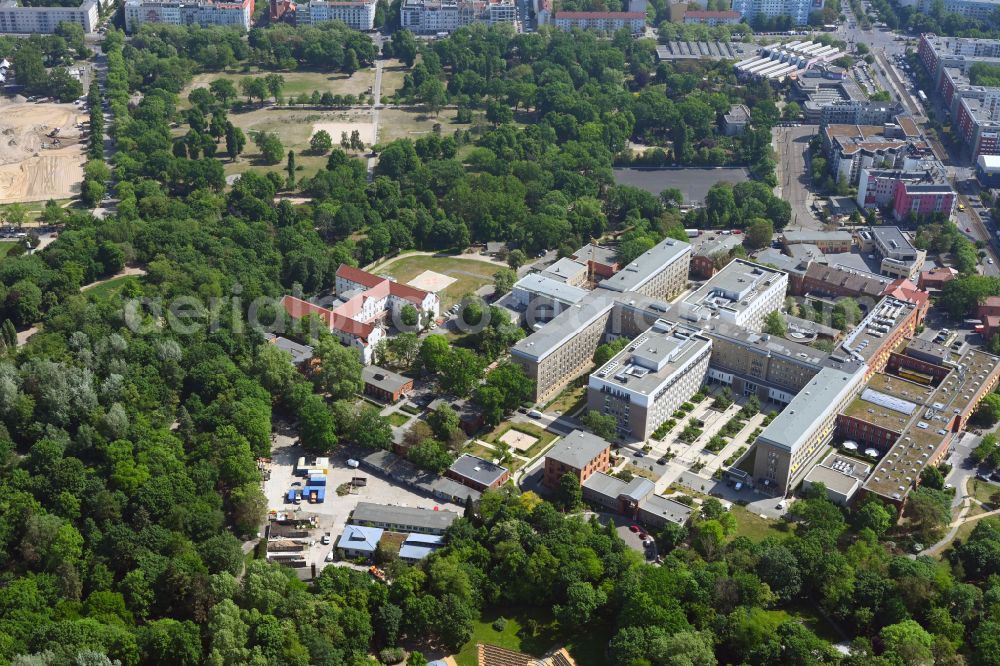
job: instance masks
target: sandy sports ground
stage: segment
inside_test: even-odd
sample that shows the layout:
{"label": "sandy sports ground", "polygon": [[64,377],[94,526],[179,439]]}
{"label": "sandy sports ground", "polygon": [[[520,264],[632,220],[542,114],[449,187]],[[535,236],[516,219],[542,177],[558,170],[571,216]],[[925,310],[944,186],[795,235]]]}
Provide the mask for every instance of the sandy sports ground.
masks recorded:
{"label": "sandy sports ground", "polygon": [[327,131],[331,137],[335,147],[339,145],[343,133],[350,137],[355,130],[359,132],[359,136],[362,142],[369,144],[375,143],[375,134],[373,122],[321,122],[313,124],[312,129],[313,134],[323,130]]}
{"label": "sandy sports ground", "polygon": [[81,140],[81,129],[76,126],[88,117],[71,104],[12,102],[0,99],[0,203],[27,202],[71,197],[79,193],[82,180],[86,146]]}

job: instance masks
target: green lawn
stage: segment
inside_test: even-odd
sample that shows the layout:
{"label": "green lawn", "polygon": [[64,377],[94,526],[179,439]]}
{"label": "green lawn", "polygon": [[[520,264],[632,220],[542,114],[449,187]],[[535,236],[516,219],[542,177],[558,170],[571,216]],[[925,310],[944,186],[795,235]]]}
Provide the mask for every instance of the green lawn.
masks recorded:
{"label": "green lawn", "polygon": [[0,258],[5,257],[8,253],[18,243],[15,241],[0,241]]}
{"label": "green lawn", "polygon": [[107,298],[120,291],[127,281],[131,280],[135,282],[138,278],[134,276],[122,276],[107,281],[92,288],[84,290],[85,294],[98,298]]}
{"label": "green lawn", "polygon": [[411,416],[407,414],[397,412],[393,412],[388,416],[388,420],[392,426],[396,427],[400,427],[406,423],[410,420]]}
{"label": "green lawn", "polygon": [[559,411],[563,414],[570,415],[585,407],[587,403],[587,386],[585,382],[578,386],[571,385],[565,389],[545,407],[545,411]]}
{"label": "green lawn", "polygon": [[[472,639],[461,648],[455,658],[458,666],[477,666],[477,643],[491,644],[539,657],[556,648],[565,646],[579,666],[601,666],[606,663],[604,656],[607,644],[611,637],[609,628],[599,627],[586,631],[571,631],[572,637],[568,640],[561,637],[549,611],[545,609],[506,608],[502,610],[485,613],[474,623]],[[492,623],[501,616],[507,620],[502,632],[493,628]]]}
{"label": "green lawn", "polygon": [[781,521],[765,519],[741,506],[735,505],[730,509],[736,519],[737,527],[733,537],[744,536],[754,541],[760,541],[768,537],[783,538],[791,533],[778,526],[783,525]]}
{"label": "green lawn", "polygon": [[517,451],[518,454],[530,460],[550,445],[556,439],[557,435],[547,431],[537,425],[525,423],[512,423],[508,422],[500,425],[490,433],[481,439],[491,444],[497,442],[503,434],[512,429],[532,436],[539,439],[525,451]]}
{"label": "green lawn", "polygon": [[994,502],[991,499],[992,496],[1000,491],[1000,486],[978,479],[971,479],[969,483],[969,487],[973,497],[981,502],[992,510]]}
{"label": "green lawn", "polygon": [[428,269],[457,280],[438,293],[441,300],[442,310],[449,308],[467,294],[473,293],[482,286],[493,283],[493,275],[501,268],[496,265],[481,261],[441,255],[430,256],[424,255],[411,255],[402,257],[381,267],[376,266],[368,270],[377,274],[390,276],[398,282],[407,283]]}
{"label": "green lawn", "polygon": [[[368,88],[374,84],[374,68],[368,68],[357,71],[351,76],[341,73],[304,71],[288,72],[278,72],[285,80],[282,92],[283,97],[295,97],[302,93],[309,94],[316,90],[322,93],[328,91],[335,95],[349,94],[356,95],[367,92]],[[230,71],[219,73],[206,73],[195,76],[191,84],[181,92],[181,104],[186,105],[188,96],[193,89],[207,86],[216,79],[230,79],[238,90],[240,102],[245,100],[240,89],[240,81],[245,78],[263,76],[268,73],[251,68],[249,73]]]}

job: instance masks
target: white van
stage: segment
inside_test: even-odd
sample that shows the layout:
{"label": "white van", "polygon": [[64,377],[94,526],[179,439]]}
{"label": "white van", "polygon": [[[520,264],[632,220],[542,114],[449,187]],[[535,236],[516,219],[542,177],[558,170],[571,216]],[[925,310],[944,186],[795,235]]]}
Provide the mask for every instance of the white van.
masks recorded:
{"label": "white van", "polygon": [[359,463],[357,460],[353,459],[348,459],[347,462],[348,467],[355,468],[355,469],[359,467]]}

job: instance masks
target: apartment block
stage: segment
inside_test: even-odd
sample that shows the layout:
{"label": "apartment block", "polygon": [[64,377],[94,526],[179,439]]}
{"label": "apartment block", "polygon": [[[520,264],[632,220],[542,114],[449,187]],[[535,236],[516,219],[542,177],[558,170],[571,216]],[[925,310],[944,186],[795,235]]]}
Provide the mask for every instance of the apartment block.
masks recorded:
{"label": "apartment block", "polygon": [[742,17],[739,12],[728,10],[689,10],[684,12],[682,20],[683,24],[700,24],[712,26],[721,25],[735,25],[740,23]]}
{"label": "apartment block", "polygon": [[949,215],[955,203],[956,195],[940,162],[936,160],[921,160],[907,169],[886,169],[864,168],[860,172],[856,202],[859,207],[867,209],[876,208],[891,208],[895,220],[904,220],[911,214],[921,217],[937,214]]}
{"label": "apartment block", "polygon": [[645,12],[568,12],[560,11],[554,13],[554,24],[557,29],[564,31],[570,31],[574,29],[589,30],[610,33],[625,29],[634,35],[644,34],[646,17]]}
{"label": "apartment block", "polygon": [[513,0],[404,0],[400,9],[401,27],[420,34],[433,34],[452,31],[479,21],[490,25],[498,23],[514,23],[516,19],[516,8]]}
{"label": "apartment block", "polygon": [[312,0],[298,5],[295,12],[295,20],[297,24],[302,25],[319,23],[325,21],[337,20],[343,22],[353,29],[361,31],[373,31],[376,5],[375,0],[369,0],[357,2],[351,1],[343,1]]}
{"label": "apartment block", "polygon": [[18,5],[17,0],[1,0],[0,5],[0,33],[53,34],[61,21],[81,25],[85,33],[92,33],[96,29],[99,19],[98,0],[83,0],[78,7],[26,7]]}
{"label": "apartment block", "polygon": [[785,16],[790,17],[794,25],[803,25],[807,23],[811,12],[823,9],[824,0],[734,0],[732,4],[733,11],[737,12],[745,19],[750,22],[759,17],[764,18],[773,18]]}
{"label": "apartment block", "polygon": [[243,0],[239,2],[213,2],[209,0],[126,0],[124,11],[126,32],[133,33],[144,23],[164,23],[173,25],[228,26],[238,27],[245,31],[249,31],[254,10],[254,0]]}
{"label": "apartment block", "polygon": [[627,439],[645,440],[688,399],[699,390],[706,378],[712,346],[710,339],[694,330],[660,320],[590,376],[588,384],[588,409],[616,417],[619,435]]}
{"label": "apartment block", "polygon": [[858,183],[862,168],[911,168],[918,160],[934,157],[929,145],[922,137],[915,122],[908,116],[897,116],[895,124],[879,125],[827,125],[822,131],[824,146],[834,178],[838,181],[842,179],[853,186]]}

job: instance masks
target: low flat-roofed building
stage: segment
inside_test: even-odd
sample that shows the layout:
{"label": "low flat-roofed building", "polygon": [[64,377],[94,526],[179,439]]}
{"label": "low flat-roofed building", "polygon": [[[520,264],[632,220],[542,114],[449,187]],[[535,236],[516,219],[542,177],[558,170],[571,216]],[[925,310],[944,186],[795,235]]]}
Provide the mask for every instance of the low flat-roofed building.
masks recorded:
{"label": "low flat-roofed building", "polygon": [[367,502],[359,502],[351,514],[350,520],[351,524],[375,527],[398,532],[412,532],[428,534],[443,534],[460,514],[447,510],[433,510],[420,508],[378,504]]}
{"label": "low flat-roofed building", "polygon": [[602,472],[597,472],[590,476],[582,487],[583,499],[630,517],[634,517],[638,504],[652,493],[655,485],[649,480],[638,476],[627,482]]}
{"label": "low flat-roofed building", "polygon": [[717,257],[729,256],[735,247],[742,245],[743,235],[720,235],[699,245],[693,251],[689,268],[691,274],[698,278],[705,279],[710,278],[718,272]]}
{"label": "low flat-roofed building", "polygon": [[857,478],[836,469],[821,465],[817,465],[808,472],[803,481],[803,488],[807,489],[816,483],[821,483],[825,486],[827,497],[833,502],[843,506],[848,504],[860,488],[862,482]]}
{"label": "low flat-roofed building", "polygon": [[314,350],[312,346],[296,342],[287,338],[280,336],[272,335],[268,337],[268,341],[276,347],[290,354],[293,365],[302,365],[308,362],[312,359]]}
{"label": "low flat-roofed building", "polygon": [[587,394],[588,409],[616,417],[618,432],[626,439],[645,440],[689,398],[701,388],[707,374],[712,346],[711,339],[697,331],[661,320],[647,330],[589,377]]}
{"label": "low flat-roofed building", "polygon": [[513,285],[511,293],[513,303],[520,310],[525,312],[525,317],[529,324],[539,321],[546,321],[556,316],[569,307],[583,300],[589,294],[586,290],[540,273],[532,273],[521,278]]}
{"label": "low flat-roofed building", "polygon": [[366,366],[361,370],[365,393],[387,403],[394,403],[402,397],[413,388],[413,379],[404,376],[377,366]]}
{"label": "low flat-roofed building", "polygon": [[595,280],[610,277],[620,270],[620,263],[618,262],[616,249],[594,244],[587,244],[572,254],[571,259],[587,265]]}
{"label": "low flat-roofed building", "polygon": [[442,535],[437,535],[414,533],[409,533],[400,547],[399,554],[400,559],[409,563],[413,563],[423,559],[445,545],[444,538]]}
{"label": "low flat-roofed building", "polygon": [[765,318],[768,313],[779,310],[783,306],[789,277],[784,272],[741,259],[734,259],[707,282],[685,298],[677,307],[679,316],[700,326],[713,319],[759,332],[763,327]]}
{"label": "low flat-roofed building", "polygon": [[781,242],[786,248],[798,244],[807,244],[816,246],[825,253],[850,252],[854,242],[853,235],[847,231],[820,231],[804,229],[802,230],[792,230],[784,231],[781,235]]}
{"label": "low flat-roofed building", "polygon": [[837,415],[853,398],[861,388],[864,374],[861,367],[850,373],[838,369],[824,367],[816,375],[763,431],[754,444],[755,456],[754,477],[766,486],[775,486],[785,494],[803,478],[834,433]]}
{"label": "low flat-roofed building", "polygon": [[891,226],[876,226],[869,229],[873,242],[873,250],[881,260],[881,273],[890,277],[910,279],[918,275],[926,257],[926,252],[915,248],[899,227]]}
{"label": "low flat-roofed building", "polygon": [[582,485],[594,472],[606,472],[610,467],[610,443],[594,434],[580,430],[575,430],[557,442],[545,453],[543,483],[553,489],[558,488],[559,480],[567,473],[574,474]]}
{"label": "low flat-roofed building", "polygon": [[638,506],[637,519],[649,527],[660,529],[668,523],[678,525],[685,525],[690,519],[693,511],[691,507],[669,498],[654,493],[646,497]]}
{"label": "low flat-roofed building", "polygon": [[901,426],[899,409],[854,411],[850,416],[867,422],[872,427],[898,432],[899,437],[879,462],[875,470],[864,484],[865,490],[899,506],[903,504],[909,492],[918,484],[921,473],[927,465],[937,465],[943,458],[954,435],[965,429],[969,419],[985,395],[993,391],[1000,376],[1000,358],[976,349],[970,349],[949,365],[949,371],[936,387],[932,388],[886,375],[875,376],[869,386],[894,399],[893,406],[909,402],[915,406],[911,414]]}
{"label": "low flat-roofed building", "polygon": [[730,111],[723,116],[723,131],[726,136],[736,136],[744,134],[750,125],[750,109],[745,105],[739,104],[730,106]]}
{"label": "low flat-roofed building", "polygon": [[581,287],[587,283],[588,268],[586,264],[574,260],[568,257],[563,257],[542,271],[540,275],[563,282],[570,286]]}
{"label": "low flat-roofed building", "polygon": [[908,356],[939,365],[944,365],[945,362],[950,359],[950,353],[947,348],[932,341],[916,338],[908,342],[904,353]]}
{"label": "low flat-roofed building", "polygon": [[943,288],[946,283],[958,277],[958,271],[951,267],[936,267],[927,271],[921,272],[918,279],[918,288],[926,290],[939,290]]}
{"label": "low flat-roofed building", "polygon": [[465,485],[480,491],[497,488],[504,484],[510,477],[509,470],[488,460],[469,454],[464,454],[455,460],[446,472],[447,476]]}
{"label": "low flat-roofed building", "polygon": [[336,545],[338,549],[343,551],[347,558],[370,557],[374,554],[385,530],[381,528],[350,524],[345,526],[344,530]]}

